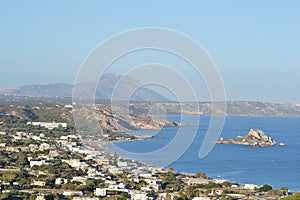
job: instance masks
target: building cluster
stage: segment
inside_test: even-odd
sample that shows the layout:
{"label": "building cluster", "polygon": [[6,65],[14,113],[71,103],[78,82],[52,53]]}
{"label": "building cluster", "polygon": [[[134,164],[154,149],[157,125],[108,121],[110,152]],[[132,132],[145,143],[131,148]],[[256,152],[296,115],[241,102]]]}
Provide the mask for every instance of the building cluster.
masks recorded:
{"label": "building cluster", "polygon": [[[115,196],[122,199],[145,200],[175,199],[183,195],[181,191],[185,191],[193,187],[197,187],[197,193],[190,196],[190,199],[198,200],[219,199],[223,198],[225,191],[232,191],[226,194],[226,199],[246,199],[250,197],[246,195],[252,192],[260,186],[249,184],[241,185],[222,180],[217,180],[200,177],[194,175],[188,174],[177,173],[170,169],[148,166],[142,164],[136,161],[124,159],[119,157],[115,154],[104,150],[98,150],[83,144],[81,137],[69,132],[62,133],[58,136],[51,136],[52,132],[38,132],[35,130],[17,131],[11,133],[0,131],[0,149],[2,153],[1,168],[2,175],[0,178],[1,194],[10,194],[16,190],[20,192],[14,195],[22,195],[21,193],[28,193],[35,196],[37,200],[44,200],[51,194],[61,195],[64,199],[85,200],[93,200]],[[44,126],[45,128],[54,130],[58,127],[67,127],[66,123],[29,122],[31,126]],[[19,174],[13,177],[8,174]],[[206,185],[212,185],[209,189]],[[25,154],[22,158],[20,153]],[[172,181],[168,176],[173,177]],[[19,178],[24,176],[28,178]]]}
{"label": "building cluster", "polygon": [[49,122],[30,122],[26,123],[29,125],[36,126],[44,127],[51,130],[52,129],[61,127],[63,128],[67,128],[67,123],[63,123]]}

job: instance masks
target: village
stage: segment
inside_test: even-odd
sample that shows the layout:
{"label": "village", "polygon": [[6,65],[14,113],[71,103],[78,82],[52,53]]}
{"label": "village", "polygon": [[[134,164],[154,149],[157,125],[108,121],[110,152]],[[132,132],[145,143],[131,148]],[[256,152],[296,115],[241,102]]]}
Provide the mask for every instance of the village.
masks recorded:
{"label": "village", "polygon": [[[34,199],[38,200],[57,199],[91,200],[102,199],[132,199],[136,200],[182,199],[204,200],[217,199],[278,199],[289,194],[287,188],[283,187],[274,191],[271,186],[266,185],[260,186],[249,184],[239,184],[226,180],[210,179],[204,173],[188,174],[180,173],[171,168],[167,169],[147,165],[134,160],[128,160],[104,149],[98,149],[90,146],[87,139],[76,134],[73,128],[64,123],[46,122],[33,122],[23,121],[2,115],[2,120],[0,124],[0,169],[1,199]],[[115,142],[119,140],[129,140],[134,138],[105,134],[106,139]],[[91,139],[97,142],[97,137]]]}

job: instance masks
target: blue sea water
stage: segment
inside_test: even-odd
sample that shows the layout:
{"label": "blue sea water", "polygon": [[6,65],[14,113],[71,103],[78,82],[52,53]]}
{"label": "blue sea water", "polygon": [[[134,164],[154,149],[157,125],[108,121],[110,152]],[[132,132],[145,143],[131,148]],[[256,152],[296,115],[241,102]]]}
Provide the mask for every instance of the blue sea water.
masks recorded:
{"label": "blue sea water", "polygon": [[[294,192],[300,190],[300,118],[246,117],[226,117],[224,126],[221,137],[226,138],[235,138],[240,135],[241,136],[246,135],[250,129],[261,129],[278,143],[284,142],[286,146],[259,147],[236,145],[225,145],[219,144],[215,145],[212,151],[204,159],[199,159],[198,154],[210,121],[210,117],[201,115],[200,120],[201,125],[198,129],[197,134],[192,144],[186,152],[176,161],[167,167],[172,167],[177,171],[189,173],[204,172],[210,177],[226,179],[240,183],[251,183],[259,185],[266,184],[272,185],[275,188],[279,188],[284,185]],[[128,151],[136,153],[153,151],[161,148],[168,144],[176,135],[178,127],[167,127],[156,134],[156,138],[130,142],[124,142],[116,143],[117,146]],[[131,133],[135,135],[149,135],[158,131],[145,130]],[[172,121],[180,121],[180,116],[171,116],[167,117]],[[150,159],[145,161],[149,164],[154,165],[161,162]],[[192,131],[192,127],[182,127],[184,131],[188,134]],[[110,145],[107,149],[113,149]],[[192,118],[197,116],[187,116]]]}

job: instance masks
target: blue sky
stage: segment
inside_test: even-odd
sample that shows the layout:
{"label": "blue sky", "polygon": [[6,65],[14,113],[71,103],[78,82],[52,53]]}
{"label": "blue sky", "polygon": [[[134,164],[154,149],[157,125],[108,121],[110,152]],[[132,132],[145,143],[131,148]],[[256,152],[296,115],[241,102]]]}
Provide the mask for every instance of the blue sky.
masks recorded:
{"label": "blue sky", "polygon": [[0,22],[1,26],[0,49],[0,87],[12,87],[26,84],[67,82],[65,83],[73,83],[78,69],[86,56],[96,45],[110,36],[128,29],[146,27],[161,27],[177,30],[195,39],[206,49],[217,65],[223,77],[227,92],[228,100],[255,100],[269,102],[289,102],[300,103],[299,82],[300,68],[300,1],[261,1],[257,0],[245,1],[128,1],[0,1]]}

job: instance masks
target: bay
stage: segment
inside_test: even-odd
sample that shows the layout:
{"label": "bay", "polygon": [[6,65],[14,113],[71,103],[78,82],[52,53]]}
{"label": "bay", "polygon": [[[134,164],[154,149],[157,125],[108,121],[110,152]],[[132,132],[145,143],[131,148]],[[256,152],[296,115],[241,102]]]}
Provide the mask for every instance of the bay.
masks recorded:
{"label": "bay", "polygon": [[[177,160],[166,167],[172,167],[178,171],[188,173],[205,172],[209,177],[226,179],[240,183],[250,183],[259,185],[268,184],[275,188],[279,188],[284,185],[294,192],[300,190],[300,118],[261,117],[226,117],[224,126],[221,137],[226,138],[234,138],[245,135],[252,129],[260,129],[273,138],[278,144],[282,142],[287,146],[258,147],[254,146],[232,145],[223,145],[219,144],[215,145],[212,151],[204,159],[199,159],[198,154],[209,125],[210,120],[210,116],[201,116],[199,123],[203,125],[198,127],[196,136],[188,150]],[[155,138],[128,142],[120,142],[113,144],[120,148],[130,152],[141,153],[150,152],[162,148],[170,142],[176,135],[179,127],[166,127],[160,131],[148,130],[137,131],[129,134],[138,135],[155,135]],[[160,157],[154,160],[150,158],[142,161],[155,166],[159,166],[160,160],[166,158]],[[180,116],[168,116],[168,120],[180,122]],[[186,134],[190,134],[194,127],[182,127]],[[107,149],[114,150],[113,145],[109,145]],[[188,116],[191,120],[197,116]],[[126,157],[126,153],[120,156]],[[133,156],[129,159],[135,159]]]}

